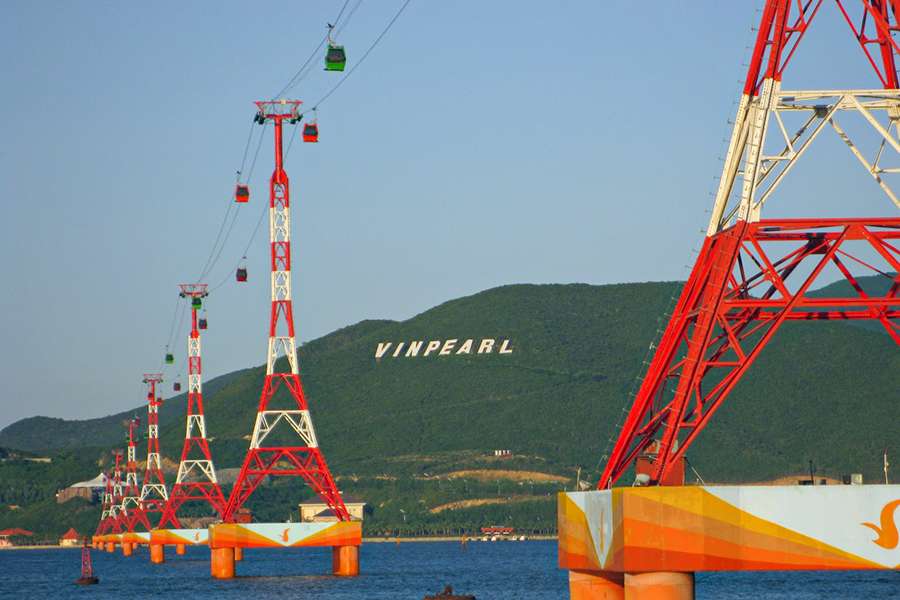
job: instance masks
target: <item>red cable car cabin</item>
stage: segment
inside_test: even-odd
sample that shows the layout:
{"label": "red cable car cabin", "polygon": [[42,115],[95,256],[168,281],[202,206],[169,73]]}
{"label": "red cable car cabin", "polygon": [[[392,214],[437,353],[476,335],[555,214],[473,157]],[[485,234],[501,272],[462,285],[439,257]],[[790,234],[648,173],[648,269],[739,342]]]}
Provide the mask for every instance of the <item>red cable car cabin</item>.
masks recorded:
{"label": "red cable car cabin", "polygon": [[247,282],[247,269],[243,267],[239,267],[236,271],[236,280],[239,282]]}
{"label": "red cable car cabin", "polygon": [[307,123],[304,127],[302,134],[303,136],[303,141],[306,142],[316,143],[318,140],[318,128],[317,123]]}
{"label": "red cable car cabin", "polygon": [[248,185],[241,184],[237,184],[235,192],[235,201],[238,203],[247,203],[249,200],[250,194]]}

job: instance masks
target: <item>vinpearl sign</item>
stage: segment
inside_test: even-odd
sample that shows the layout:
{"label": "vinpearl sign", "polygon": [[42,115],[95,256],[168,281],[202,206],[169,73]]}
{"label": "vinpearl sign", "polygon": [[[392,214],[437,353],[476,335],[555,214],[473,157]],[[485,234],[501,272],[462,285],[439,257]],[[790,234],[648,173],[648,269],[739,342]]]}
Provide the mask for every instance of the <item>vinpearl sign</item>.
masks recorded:
{"label": "vinpearl sign", "polygon": [[438,356],[461,355],[509,354],[514,352],[508,339],[483,338],[479,340],[471,339],[460,340],[456,339],[423,341],[395,342],[387,341],[378,343],[375,352],[376,360],[386,357],[397,358],[404,357],[408,358],[421,356],[426,357],[432,355]]}

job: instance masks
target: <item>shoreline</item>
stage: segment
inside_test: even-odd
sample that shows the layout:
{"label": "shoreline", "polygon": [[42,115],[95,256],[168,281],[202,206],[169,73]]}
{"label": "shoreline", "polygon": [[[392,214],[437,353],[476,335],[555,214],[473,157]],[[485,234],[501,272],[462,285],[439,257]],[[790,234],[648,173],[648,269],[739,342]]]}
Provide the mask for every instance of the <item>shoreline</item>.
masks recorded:
{"label": "shoreline", "polygon": [[[452,542],[463,543],[476,542],[491,543],[489,538],[487,542],[483,542],[483,536],[433,536],[411,537],[375,537],[363,537],[363,543],[399,543],[424,542],[428,543],[443,542]],[[49,545],[29,545],[0,547],[0,551],[29,550],[79,550],[82,546],[64,546],[47,544]],[[557,535],[531,535],[522,540],[498,537],[494,542],[547,541],[557,541]]]}

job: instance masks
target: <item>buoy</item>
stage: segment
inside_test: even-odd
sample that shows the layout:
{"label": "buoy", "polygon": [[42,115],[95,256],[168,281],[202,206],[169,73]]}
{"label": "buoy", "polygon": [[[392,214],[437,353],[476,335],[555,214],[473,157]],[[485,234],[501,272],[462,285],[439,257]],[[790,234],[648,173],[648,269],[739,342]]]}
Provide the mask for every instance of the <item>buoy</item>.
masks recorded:
{"label": "buoy", "polygon": [[90,554],[90,550],[86,543],[82,547],[82,558],[81,577],[75,581],[76,584],[81,585],[90,585],[99,583],[99,578],[93,575],[91,558]]}

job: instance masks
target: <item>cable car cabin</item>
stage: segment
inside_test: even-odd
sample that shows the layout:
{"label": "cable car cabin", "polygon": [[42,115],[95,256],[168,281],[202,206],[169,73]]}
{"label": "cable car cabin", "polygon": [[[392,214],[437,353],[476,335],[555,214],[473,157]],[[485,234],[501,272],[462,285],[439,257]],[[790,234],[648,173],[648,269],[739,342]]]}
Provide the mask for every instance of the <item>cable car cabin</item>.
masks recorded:
{"label": "cable car cabin", "polygon": [[235,201],[238,203],[248,203],[250,195],[249,186],[242,184],[237,184],[235,192]]}
{"label": "cable car cabin", "polygon": [[316,123],[308,123],[304,126],[303,133],[303,141],[306,142],[316,143],[318,140],[318,128]]}
{"label": "cable car cabin", "polygon": [[174,362],[174,355],[171,353],[166,353],[165,356],[165,363],[168,364],[173,364]]}
{"label": "cable car cabin", "polygon": [[325,56],[325,71],[344,71],[346,60],[346,55],[343,46],[333,44],[329,43],[328,49]]}
{"label": "cable car cabin", "polygon": [[181,385],[179,382],[175,382],[173,386],[173,390],[176,392],[182,391],[181,390]]}
{"label": "cable car cabin", "polygon": [[242,267],[238,267],[236,271],[236,280],[239,282],[246,282],[248,277],[247,273],[247,269]]}
{"label": "cable car cabin", "polygon": [[207,319],[205,318],[200,318],[198,321],[198,325],[199,329],[204,330],[206,330],[208,325],[207,324]]}
{"label": "cable car cabin", "polygon": [[192,300],[191,305],[192,303],[192,308],[196,309],[200,309],[202,305],[202,301],[200,297],[193,297]]}

